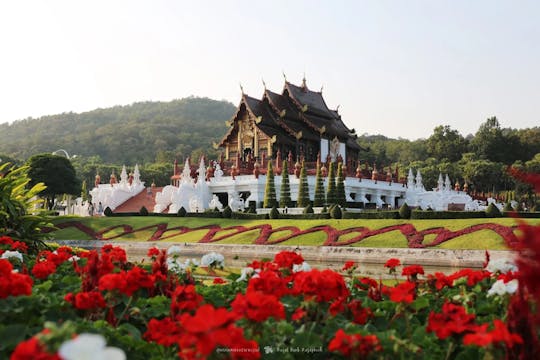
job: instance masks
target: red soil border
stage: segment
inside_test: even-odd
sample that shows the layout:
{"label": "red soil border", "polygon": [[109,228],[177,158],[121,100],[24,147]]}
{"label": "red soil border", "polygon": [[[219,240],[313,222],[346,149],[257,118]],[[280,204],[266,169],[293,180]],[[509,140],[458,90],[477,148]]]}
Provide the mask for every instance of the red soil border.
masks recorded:
{"label": "red soil border", "polygon": [[[284,226],[273,229],[270,224],[263,224],[250,227],[238,226],[231,226],[223,228],[218,225],[209,225],[193,228],[178,226],[169,228],[167,223],[160,223],[135,229],[131,225],[124,224],[112,226],[96,231],[78,221],[70,221],[57,224],[55,228],[62,229],[73,227],[88,235],[94,239],[108,241],[130,234],[151,229],[156,229],[148,241],[158,241],[195,231],[207,230],[206,234],[197,242],[202,243],[218,242],[243,233],[259,229],[259,234],[252,244],[265,245],[278,244],[302,235],[318,232],[326,233],[326,238],[322,246],[346,246],[358,243],[373,236],[393,231],[399,231],[406,237],[409,248],[426,248],[433,247],[460,236],[484,230],[490,230],[502,237],[505,242],[510,244],[518,241],[513,231],[515,227],[489,223],[473,225],[456,231],[452,231],[443,227],[435,227],[419,231],[411,224],[393,225],[374,230],[364,227],[354,227],[340,230],[328,225],[317,226],[302,230],[292,226]],[[270,241],[272,234],[285,231],[290,233]],[[434,234],[436,239],[424,245],[425,236]],[[340,242],[340,236],[353,233],[358,235]],[[124,231],[107,237],[107,233],[119,229]],[[46,228],[43,232],[50,232],[56,230],[52,228]],[[228,231],[227,235],[218,235],[221,231]]]}

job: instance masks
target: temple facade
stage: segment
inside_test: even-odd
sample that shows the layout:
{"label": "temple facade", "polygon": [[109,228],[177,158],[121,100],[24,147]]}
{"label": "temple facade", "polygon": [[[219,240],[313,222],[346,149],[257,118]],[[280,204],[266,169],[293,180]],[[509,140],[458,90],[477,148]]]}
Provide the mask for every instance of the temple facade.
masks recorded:
{"label": "temple facade", "polygon": [[248,168],[250,163],[259,162],[263,164],[265,159],[288,158],[294,161],[316,162],[318,156],[325,162],[330,161],[334,162],[341,161],[350,169],[356,169],[361,148],[356,141],[358,135],[344,124],[337,110],[330,110],[326,104],[321,92],[312,91],[307,87],[305,78],[299,87],[286,81],[280,95],[265,88],[261,100],[243,93],[235,115],[227,122],[228,130],[224,137],[214,147],[224,149],[225,160],[235,162],[240,174],[243,167]]}

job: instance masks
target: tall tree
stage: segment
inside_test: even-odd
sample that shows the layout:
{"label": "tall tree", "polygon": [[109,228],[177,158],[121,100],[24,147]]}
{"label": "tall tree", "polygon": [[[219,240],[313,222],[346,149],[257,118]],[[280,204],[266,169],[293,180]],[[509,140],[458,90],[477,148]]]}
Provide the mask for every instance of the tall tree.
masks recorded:
{"label": "tall tree", "polygon": [[268,166],[267,170],[266,179],[265,193],[263,205],[264,208],[272,208],[277,206],[275,187],[273,169],[272,165],[272,161],[268,161]]}
{"label": "tall tree", "polygon": [[314,202],[313,206],[320,207],[324,206],[326,201],[325,197],[324,186],[323,180],[321,172],[321,166],[320,162],[317,162],[316,176],[315,181],[315,187]]}
{"label": "tall tree", "polygon": [[56,196],[62,194],[79,195],[81,190],[81,184],[69,159],[62,156],[47,154],[41,154],[31,157],[28,161],[29,170],[28,175],[31,178],[30,187],[43,182],[47,188],[41,192],[41,196],[46,196],[49,210],[53,207]]}
{"label": "tall tree", "polygon": [[288,171],[287,160],[285,160],[284,159],[282,168],[283,168],[282,174],[282,178],[280,190],[280,197],[279,206],[283,208],[286,207],[290,207],[292,202],[291,199],[290,188],[290,184]]}
{"label": "tall tree", "polygon": [[334,162],[331,162],[328,164],[329,168],[328,177],[328,181],[326,195],[327,205],[336,204],[336,187],[335,170]]}
{"label": "tall tree", "polygon": [[[487,119],[484,123],[480,125],[479,129],[475,135],[471,142],[471,148],[478,158],[495,162],[507,163],[507,160],[512,156],[509,156],[509,149],[513,146],[505,138],[504,134],[496,117],[492,117]],[[509,163],[513,162],[511,159]]]}
{"label": "tall tree", "polygon": [[341,161],[338,165],[337,173],[336,188],[336,203],[342,207],[346,206],[346,197],[344,185],[344,178],[342,166],[342,165]]}
{"label": "tall tree", "polygon": [[302,162],[302,165],[300,174],[297,204],[297,207],[306,207],[311,204],[310,203],[309,188],[307,180],[307,175],[304,162]]}
{"label": "tall tree", "polygon": [[435,127],[433,134],[427,139],[426,143],[428,154],[438,160],[447,159],[450,161],[458,161],[467,150],[467,142],[463,136],[456,130],[451,129],[449,125],[441,126],[443,125]]}

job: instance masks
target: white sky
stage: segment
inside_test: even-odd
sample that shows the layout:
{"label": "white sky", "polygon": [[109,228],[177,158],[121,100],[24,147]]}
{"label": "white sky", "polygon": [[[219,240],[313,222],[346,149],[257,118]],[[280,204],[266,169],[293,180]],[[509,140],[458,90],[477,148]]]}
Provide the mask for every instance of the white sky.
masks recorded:
{"label": "white sky", "polygon": [[436,1],[432,0],[386,1],[382,0],[364,1],[202,1],[101,1],[19,0],[0,2],[0,122],[72,111],[78,112],[148,100],[168,100],[194,95],[239,102],[241,82],[246,93],[257,98],[262,95],[264,78],[268,88],[280,93],[283,85],[283,71],[291,82],[299,84],[305,72],[309,88],[322,91],[328,104],[333,109],[339,105],[344,122],[358,132],[413,139],[429,136],[437,125],[448,125],[465,135],[475,132],[488,116],[497,116],[503,127],[519,128],[540,126],[540,1]]}

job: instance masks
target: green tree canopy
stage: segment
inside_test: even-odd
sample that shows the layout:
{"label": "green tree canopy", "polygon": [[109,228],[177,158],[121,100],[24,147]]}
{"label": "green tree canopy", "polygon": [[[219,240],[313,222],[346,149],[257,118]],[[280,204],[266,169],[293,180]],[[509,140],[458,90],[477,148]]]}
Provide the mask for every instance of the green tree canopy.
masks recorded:
{"label": "green tree canopy", "polygon": [[467,150],[467,142],[461,134],[456,130],[451,129],[449,125],[441,126],[443,125],[435,127],[433,134],[427,139],[426,143],[428,155],[438,160],[447,159],[450,161],[458,161]]}
{"label": "green tree canopy", "polygon": [[45,184],[46,189],[42,191],[40,195],[44,196],[48,199],[49,209],[52,209],[56,195],[62,194],[79,195],[81,190],[81,184],[76,175],[75,170],[69,159],[62,156],[47,154],[40,154],[31,157],[28,161],[29,170],[28,175],[30,178],[30,187],[40,183]]}

